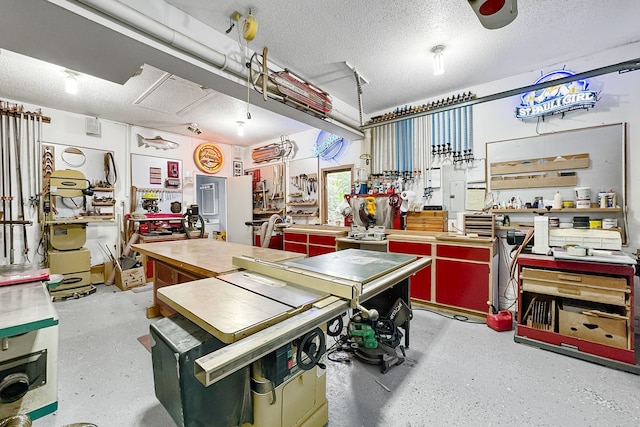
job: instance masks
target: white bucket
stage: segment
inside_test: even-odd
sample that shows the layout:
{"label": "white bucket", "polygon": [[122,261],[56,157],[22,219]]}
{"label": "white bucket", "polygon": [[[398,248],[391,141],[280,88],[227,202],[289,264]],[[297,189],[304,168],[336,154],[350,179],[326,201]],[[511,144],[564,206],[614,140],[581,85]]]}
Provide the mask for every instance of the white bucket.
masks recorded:
{"label": "white bucket", "polygon": [[590,187],[576,187],[575,190],[575,198],[578,199],[590,199],[591,193]]}
{"label": "white bucket", "polygon": [[590,198],[585,198],[587,199],[582,198],[584,199],[576,199],[575,204],[576,204],[576,208],[589,208],[591,207]]}
{"label": "white bucket", "polygon": [[605,218],[603,219],[602,220],[602,227],[603,229],[607,229],[616,228],[617,226],[617,219],[615,218]]}

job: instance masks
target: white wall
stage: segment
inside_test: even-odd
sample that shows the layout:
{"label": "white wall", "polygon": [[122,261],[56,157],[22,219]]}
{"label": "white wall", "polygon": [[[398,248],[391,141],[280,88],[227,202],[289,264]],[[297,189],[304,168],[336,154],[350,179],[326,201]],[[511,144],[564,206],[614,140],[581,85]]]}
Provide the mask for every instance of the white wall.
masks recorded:
{"label": "white wall", "polygon": [[[521,102],[518,96],[474,105],[473,114],[473,134],[475,159],[485,158],[485,143],[516,138],[535,136],[537,132],[544,133],[583,128],[597,125],[623,122],[627,122],[627,199],[630,240],[627,250],[634,253],[640,246],[640,194],[632,183],[640,182],[640,170],[636,166],[640,156],[640,145],[638,133],[640,126],[640,71],[620,74],[616,73],[603,75],[589,79],[591,89],[601,91],[600,99],[594,108],[588,111],[583,110],[567,113],[563,119],[560,115],[545,118],[545,122],[522,121],[515,118],[515,107]],[[563,63],[551,64],[544,70],[533,70],[528,73],[478,86],[463,88],[430,99],[417,101],[412,104],[418,105],[459,93],[470,91],[480,97],[491,95],[500,92],[533,84],[541,73],[564,67],[569,70],[579,73],[631,59],[637,58],[640,44],[637,42],[586,57],[570,59]],[[372,113],[371,117],[383,114],[387,111]]]}
{"label": "white wall", "polygon": [[[197,169],[193,159],[193,151],[202,142],[212,142],[170,133],[100,119],[102,133],[100,137],[85,135],[85,120],[86,116],[36,105],[23,103],[19,100],[8,100],[12,103],[22,104],[28,112],[42,109],[42,114],[51,118],[51,124],[43,124],[42,141],[56,144],[109,151],[113,152],[118,174],[118,180],[115,185],[116,215],[119,221],[103,224],[90,224],[87,229],[87,242],[85,246],[91,250],[91,261],[93,266],[108,260],[100,246],[108,245],[114,252],[114,246],[120,245],[120,230],[122,226],[121,220],[123,213],[129,213],[130,206],[131,168],[131,153],[182,161],[183,193],[183,207],[196,202],[196,195],[194,174],[204,174]],[[36,210],[25,209],[26,219],[34,222],[32,226],[28,226],[29,258],[32,263],[40,262],[43,258],[35,252],[40,238],[40,229]],[[151,138],[159,136],[180,144],[178,149],[171,150],[162,150],[138,145],[137,134]],[[225,144],[217,144],[224,154],[223,168],[213,176],[224,177],[232,175],[232,161],[235,147]],[[14,230],[16,244],[16,248],[23,248],[17,226]],[[15,264],[26,262],[17,249],[15,255]],[[8,264],[8,259],[2,259],[0,264]]]}

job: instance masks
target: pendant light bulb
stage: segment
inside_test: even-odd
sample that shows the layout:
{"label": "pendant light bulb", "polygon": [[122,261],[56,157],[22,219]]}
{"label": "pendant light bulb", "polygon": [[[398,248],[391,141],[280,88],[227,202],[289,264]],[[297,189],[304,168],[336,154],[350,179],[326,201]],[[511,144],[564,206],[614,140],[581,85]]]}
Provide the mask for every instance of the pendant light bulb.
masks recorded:
{"label": "pendant light bulb", "polygon": [[237,124],[237,135],[240,136],[244,136],[244,122],[240,121],[238,121]]}
{"label": "pendant light bulb", "polygon": [[443,54],[444,46],[442,45],[436,45],[431,50],[434,54],[434,75],[442,75],[444,72],[444,58]]}
{"label": "pendant light bulb", "polygon": [[65,79],[65,89],[66,93],[74,95],[76,95],[78,91],[78,84],[77,80],[73,74],[69,73],[67,73],[67,77]]}

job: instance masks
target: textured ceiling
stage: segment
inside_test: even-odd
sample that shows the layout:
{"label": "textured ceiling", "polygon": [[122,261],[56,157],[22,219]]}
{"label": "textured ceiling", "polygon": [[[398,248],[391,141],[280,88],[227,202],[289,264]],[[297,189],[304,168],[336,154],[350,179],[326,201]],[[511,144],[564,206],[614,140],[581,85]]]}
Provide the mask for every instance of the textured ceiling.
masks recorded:
{"label": "textured ceiling", "polygon": [[[353,73],[345,63],[355,68],[368,83],[363,86],[363,108],[366,115],[465,89],[471,86],[530,71],[548,71],[550,66],[610,48],[640,40],[640,2],[636,0],[585,1],[573,0],[518,1],[518,18],[502,29],[487,30],[480,23],[466,0],[345,1],[341,0],[262,0],[225,2],[205,0],[169,0],[165,3],[134,0],[125,3],[158,16],[180,9],[221,35],[229,28],[231,11],[237,10],[246,15],[250,8],[259,23],[258,33],[249,46],[257,52],[268,46],[270,62],[292,70],[328,92],[335,98],[357,108],[357,90]],[[250,145],[312,128],[292,118],[300,118],[300,112],[285,112],[288,118],[252,104],[251,126],[245,126],[245,138],[236,137],[236,122],[246,117],[246,90],[222,88],[219,77],[212,78],[168,60],[114,36],[93,23],[68,16],[52,4],[75,3],[64,0],[23,0],[4,4],[0,20],[0,48],[23,45],[17,51],[54,62],[56,66],[1,50],[0,55],[0,97],[187,135],[186,125],[195,122],[204,132],[200,137],[224,143]],[[131,75],[131,66],[165,61],[166,69],[146,65],[123,85],[81,74],[79,96],[68,96],[63,89],[64,67],[99,71],[111,68],[122,75]],[[431,48],[437,44],[445,45],[445,74],[434,77]],[[139,105],[133,103],[163,80],[162,91],[152,94]],[[237,49],[237,32],[235,28],[228,36],[228,49]],[[72,43],[78,43],[71,51],[62,52]],[[181,78],[199,82],[191,86]],[[83,43],[94,48],[82,50]],[[201,91],[208,96],[198,98]]]}
{"label": "textured ceiling", "polygon": [[[640,0],[589,1],[577,0],[519,0],[518,15],[514,22],[500,29],[488,30],[483,27],[466,0],[368,0],[295,0],[237,0],[232,3],[203,0],[169,0],[167,1],[222,33],[229,27],[228,13],[232,7],[244,13],[251,8],[259,23],[258,33],[250,45],[256,49],[268,46],[272,61],[295,71],[333,95],[352,105],[358,106],[354,74],[344,65],[345,60],[370,82],[363,87],[363,104],[365,113],[370,114],[467,87],[534,70],[548,71],[547,66],[640,39]],[[434,76],[431,48],[436,45],[445,45],[445,75]]]}

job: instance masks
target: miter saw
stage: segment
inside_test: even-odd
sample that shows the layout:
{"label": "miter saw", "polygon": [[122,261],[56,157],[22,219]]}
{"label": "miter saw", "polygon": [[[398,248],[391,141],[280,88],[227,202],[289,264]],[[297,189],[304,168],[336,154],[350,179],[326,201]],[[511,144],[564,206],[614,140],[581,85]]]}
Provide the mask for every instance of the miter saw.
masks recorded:
{"label": "miter saw", "polygon": [[[404,363],[406,355],[404,348],[400,343],[403,335],[399,327],[412,318],[412,310],[402,299],[398,299],[389,311],[386,316],[380,316],[377,310],[358,307],[359,311],[351,317],[347,329],[347,336],[343,339],[342,350],[353,351],[354,356],[359,360],[367,364],[381,365],[380,370],[384,375],[391,367]],[[399,347],[402,357],[396,352]]]}
{"label": "miter saw", "polygon": [[360,219],[367,230],[371,226],[376,224],[376,216],[375,218],[376,210],[376,201],[375,197],[366,197],[364,202],[360,205],[359,215]]}

